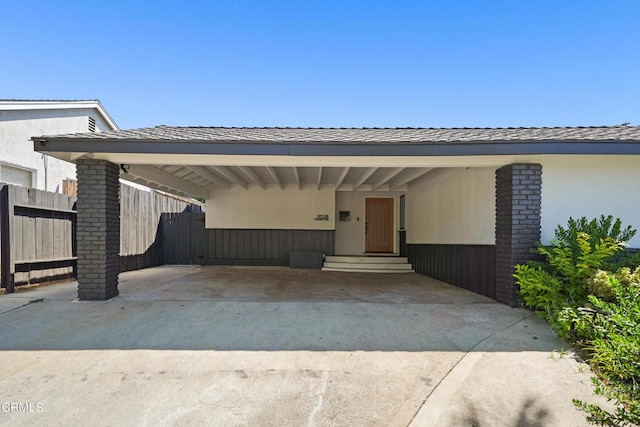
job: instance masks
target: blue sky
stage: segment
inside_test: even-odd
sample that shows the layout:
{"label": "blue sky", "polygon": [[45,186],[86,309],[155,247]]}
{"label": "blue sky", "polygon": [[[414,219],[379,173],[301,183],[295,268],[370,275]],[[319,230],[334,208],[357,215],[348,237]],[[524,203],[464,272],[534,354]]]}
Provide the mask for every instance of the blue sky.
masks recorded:
{"label": "blue sky", "polygon": [[222,2],[54,1],[4,0],[0,16],[0,98],[99,99],[122,128],[168,125],[238,126],[457,127],[613,125],[625,122],[640,124],[640,1],[346,1],[226,1]]}

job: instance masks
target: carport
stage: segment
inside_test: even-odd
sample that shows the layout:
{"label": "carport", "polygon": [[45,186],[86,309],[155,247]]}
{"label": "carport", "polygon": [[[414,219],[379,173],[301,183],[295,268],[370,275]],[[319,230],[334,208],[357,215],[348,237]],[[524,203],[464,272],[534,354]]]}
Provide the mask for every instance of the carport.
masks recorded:
{"label": "carport", "polygon": [[[514,265],[531,259],[530,250],[541,237],[542,165],[548,163],[552,169],[565,153],[597,154],[606,149],[611,155],[624,153],[628,146],[609,141],[619,127],[589,128],[420,129],[233,128],[160,126],[152,128],[85,134],[33,137],[35,150],[78,164],[78,267],[79,297],[83,300],[103,300],[118,295],[118,185],[119,177],[168,191],[206,199],[206,261],[219,265],[281,265],[299,240],[306,250],[318,250],[328,255],[369,255],[380,252],[392,256],[407,255],[415,271],[490,297],[512,306],[517,303],[513,272]],[[369,239],[372,227],[367,204],[370,199],[387,199],[392,207],[385,245],[371,246]]]}

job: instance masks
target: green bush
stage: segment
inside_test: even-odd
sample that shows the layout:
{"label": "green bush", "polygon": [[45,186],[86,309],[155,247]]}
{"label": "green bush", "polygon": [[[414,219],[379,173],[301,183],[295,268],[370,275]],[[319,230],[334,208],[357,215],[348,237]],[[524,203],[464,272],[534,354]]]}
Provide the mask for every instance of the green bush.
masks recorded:
{"label": "green bush", "polygon": [[603,270],[598,270],[592,277],[587,280],[588,291],[590,295],[593,295],[605,301],[612,302],[616,302],[616,296],[613,290],[613,282],[614,278],[612,277],[611,273]]}
{"label": "green bush", "polygon": [[[587,220],[586,216],[579,219],[569,218],[567,228],[560,226],[555,230],[555,240],[562,246],[569,246],[575,254],[578,252],[577,243],[577,234],[582,233],[589,235],[589,242],[593,247],[602,240],[608,237],[612,238],[615,242],[627,242],[635,236],[637,231],[630,226],[623,228],[621,220],[618,218],[614,219],[612,215],[606,216],[602,215],[598,218]],[[634,254],[621,251],[616,254],[616,256],[609,260],[609,270],[615,271],[623,267],[634,267],[640,265],[640,251]]]}
{"label": "green bush", "polygon": [[623,267],[613,274],[607,271],[599,270],[592,277],[587,280],[589,294],[597,297],[602,300],[609,302],[617,302],[617,297],[613,289],[613,282],[617,281],[621,284],[627,286],[639,286],[640,282],[640,269],[636,268],[633,272],[627,267]]}
{"label": "green bush", "polygon": [[630,268],[626,267],[619,270],[615,275],[615,279],[619,281],[623,285],[628,286],[632,286],[636,287],[640,286],[640,268],[636,266],[632,273]]}
{"label": "green bush", "polygon": [[[592,311],[565,309],[566,320],[571,321],[577,334],[578,342],[582,342],[581,353],[599,377],[593,379],[596,393],[614,402],[616,409],[612,414],[595,405],[575,400],[575,404],[587,412],[589,421],[599,425],[615,426],[640,425],[640,333],[640,267],[633,272],[628,269],[617,274],[598,272],[601,281],[606,278],[613,296],[611,302],[593,295],[588,296]],[[630,283],[623,283],[616,276],[623,276],[629,279]]]}
{"label": "green bush", "polygon": [[[556,238],[552,242],[552,246],[548,247],[539,244],[534,251],[543,257],[544,262],[533,262],[526,265],[517,265],[514,276],[520,288],[520,294],[526,306],[542,312],[547,317],[567,306],[574,307],[584,304],[587,300],[587,281],[597,269],[601,268],[611,261],[614,255],[624,250],[624,242],[617,240],[603,232],[599,233],[601,237],[596,241],[587,233],[575,231],[572,227],[570,219],[570,232],[559,226],[556,230]],[[575,240],[567,242],[567,236],[571,236]]]}
{"label": "green bush", "polygon": [[606,216],[602,215],[589,221],[585,216],[579,219],[569,218],[566,229],[559,225],[555,231],[555,240],[562,246],[569,246],[577,253],[577,240],[578,234],[583,233],[589,235],[589,243],[593,246],[608,237],[618,242],[626,242],[635,236],[636,230],[629,226],[623,229],[621,221],[618,217],[615,221],[612,215]]}
{"label": "green bush", "polygon": [[615,426],[640,425],[640,267],[640,252],[632,255],[624,250],[626,241],[634,236],[637,231],[629,227],[623,228],[620,219],[614,220],[612,216],[603,216],[593,220],[569,218],[567,228],[558,225],[551,246],[538,245],[534,251],[541,257],[540,261],[516,266],[515,276],[523,303],[545,317],[558,334],[569,341],[592,367],[598,378],[593,379],[596,393],[614,402],[615,411],[610,413],[596,405],[574,400],[575,404],[586,412],[589,421],[598,425]]}

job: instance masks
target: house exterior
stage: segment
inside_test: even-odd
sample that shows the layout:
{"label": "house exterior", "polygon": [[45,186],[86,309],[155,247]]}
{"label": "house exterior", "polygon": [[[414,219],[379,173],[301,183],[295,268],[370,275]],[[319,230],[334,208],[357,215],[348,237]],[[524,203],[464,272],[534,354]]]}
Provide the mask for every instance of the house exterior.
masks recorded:
{"label": "house exterior", "polygon": [[[118,254],[118,177],[157,188],[206,199],[206,262],[210,264],[284,265],[293,250],[318,250],[328,255],[407,255],[416,271],[483,294],[509,305],[517,304],[517,291],[512,274],[515,265],[532,258],[531,249],[538,241],[549,242],[557,225],[572,217],[611,214],[638,228],[640,221],[640,127],[624,125],[597,127],[515,128],[474,129],[392,128],[379,129],[163,127],[55,136],[33,137],[35,151],[78,164],[78,278],[80,299],[107,299],[118,294],[118,273],[113,266]],[[640,247],[640,236],[628,243]]]}
{"label": "house exterior", "polygon": [[39,100],[0,100],[0,182],[61,193],[63,180],[76,180],[75,164],[34,151],[30,138],[35,135],[86,132],[98,132],[118,130],[118,127],[98,100],[85,101]]}

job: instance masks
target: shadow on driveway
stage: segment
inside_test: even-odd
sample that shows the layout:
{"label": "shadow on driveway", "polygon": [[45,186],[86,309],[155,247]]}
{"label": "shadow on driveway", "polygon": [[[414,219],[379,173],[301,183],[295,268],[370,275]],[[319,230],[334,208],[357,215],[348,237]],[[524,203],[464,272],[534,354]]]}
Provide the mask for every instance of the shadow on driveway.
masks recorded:
{"label": "shadow on driveway", "polygon": [[120,296],[105,302],[77,302],[75,283],[47,286],[0,297],[0,348],[4,362],[0,368],[0,387],[5,402],[41,403],[43,412],[0,414],[0,423],[14,426],[61,425],[345,425],[432,426],[449,425],[504,426],[584,426],[584,416],[572,406],[571,397],[590,399],[591,391],[587,373],[578,373],[576,360],[554,356],[563,345],[544,322],[527,311],[503,306],[483,297],[416,274],[388,275],[334,273],[273,268],[175,267],[168,266],[121,274]]}
{"label": "shadow on driveway", "polygon": [[[302,350],[341,351],[469,351],[476,348],[485,351],[550,351],[563,347],[544,322],[525,310],[508,308],[489,299],[417,274],[367,274],[293,270],[287,268],[165,266],[121,274],[120,296],[105,302],[74,302],[76,283],[42,287],[1,297],[9,310],[0,314],[0,350],[155,349],[178,350],[236,350],[259,351]],[[16,300],[25,305],[15,308]]]}

